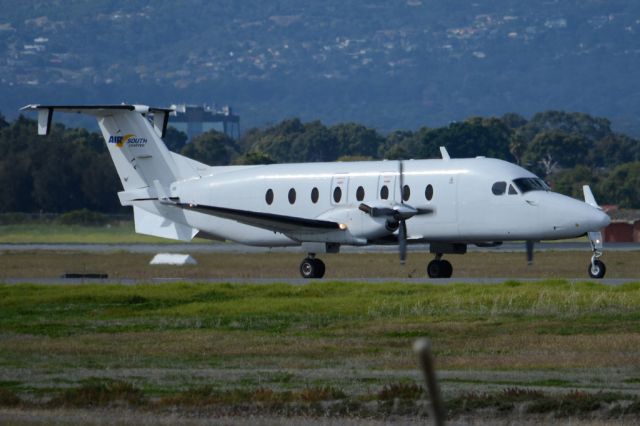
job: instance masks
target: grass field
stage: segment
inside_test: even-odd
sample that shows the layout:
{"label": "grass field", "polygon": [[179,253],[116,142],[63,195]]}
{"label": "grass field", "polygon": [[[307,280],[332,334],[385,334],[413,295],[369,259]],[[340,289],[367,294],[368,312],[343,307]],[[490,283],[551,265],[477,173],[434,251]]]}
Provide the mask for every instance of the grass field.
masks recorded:
{"label": "grass field", "polygon": [[6,225],[0,225],[0,243],[70,243],[115,244],[150,243],[159,244],[176,242],[171,240],[143,235],[135,233],[133,222],[120,222],[103,226],[64,225],[52,223],[37,223]]}
{"label": "grass field", "polygon": [[411,344],[418,337],[431,337],[450,418],[474,415],[499,419],[584,418],[623,423],[635,419],[640,412],[640,282],[611,287],[588,283],[572,284],[560,279],[533,283],[510,281],[500,285],[371,284],[324,281],[301,286],[278,284],[252,285],[241,284],[37,285],[0,285],[0,405],[18,411],[94,407],[135,409],[151,413],[174,412],[214,416],[263,415],[323,417],[336,416],[385,419],[391,416],[421,416],[424,412],[421,382]]}

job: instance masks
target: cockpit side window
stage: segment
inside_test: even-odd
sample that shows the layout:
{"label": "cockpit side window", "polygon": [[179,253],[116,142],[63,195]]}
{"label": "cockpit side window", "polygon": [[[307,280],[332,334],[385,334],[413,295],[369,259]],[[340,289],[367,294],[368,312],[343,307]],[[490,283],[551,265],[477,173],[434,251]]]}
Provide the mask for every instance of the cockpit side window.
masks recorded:
{"label": "cockpit side window", "polygon": [[513,184],[509,184],[509,188],[508,193],[510,195],[517,195],[518,193],[514,187]]}
{"label": "cockpit side window", "polygon": [[496,195],[502,195],[506,192],[507,183],[503,181],[499,182],[497,182],[493,184],[492,189],[493,194]]}
{"label": "cockpit side window", "polygon": [[550,187],[540,178],[520,178],[512,180],[521,193],[526,193],[530,191],[551,191]]}

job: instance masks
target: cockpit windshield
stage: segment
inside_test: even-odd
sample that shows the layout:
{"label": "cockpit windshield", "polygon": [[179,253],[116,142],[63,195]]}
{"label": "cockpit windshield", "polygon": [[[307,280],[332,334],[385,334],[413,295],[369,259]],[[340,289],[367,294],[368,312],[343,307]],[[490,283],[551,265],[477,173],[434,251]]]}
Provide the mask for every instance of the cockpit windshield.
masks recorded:
{"label": "cockpit windshield", "polygon": [[550,191],[551,189],[542,179],[538,178],[519,178],[513,180],[514,185],[515,184],[522,194],[526,193],[530,191],[536,191],[540,190],[545,191]]}

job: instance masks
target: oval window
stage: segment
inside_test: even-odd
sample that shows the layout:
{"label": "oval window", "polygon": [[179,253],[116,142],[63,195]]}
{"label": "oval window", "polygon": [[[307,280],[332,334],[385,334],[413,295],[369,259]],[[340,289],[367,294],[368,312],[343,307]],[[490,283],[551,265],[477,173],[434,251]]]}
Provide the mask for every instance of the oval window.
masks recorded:
{"label": "oval window", "polygon": [[357,187],[356,196],[357,201],[363,201],[365,195],[365,191],[363,187],[361,186]]}
{"label": "oval window", "polygon": [[342,191],[340,187],[335,187],[334,191],[333,192],[333,198],[335,202],[335,203],[339,203],[341,199],[342,195]]}
{"label": "oval window", "polygon": [[273,203],[274,198],[274,194],[272,189],[268,189],[266,192],[265,197],[266,202],[269,206],[270,205]]}
{"label": "oval window", "polygon": [[492,189],[492,193],[495,195],[502,195],[505,193],[507,186],[506,182],[497,182],[493,184]]}
{"label": "oval window", "polygon": [[403,189],[402,194],[403,201],[408,201],[410,197],[410,188],[408,185],[404,185]]}
{"label": "oval window", "polygon": [[428,184],[425,190],[425,198],[429,201],[433,198],[433,194],[434,192],[433,188],[431,184]]}
{"label": "oval window", "polygon": [[319,192],[318,188],[314,187],[311,192],[311,200],[314,204],[317,203],[317,202],[319,198]]}
{"label": "oval window", "polygon": [[387,186],[385,185],[381,187],[380,194],[380,198],[385,200],[388,199],[389,195],[389,190]]}
{"label": "oval window", "polygon": [[290,203],[290,204],[294,204],[296,200],[296,192],[294,188],[291,188],[288,193],[288,199]]}

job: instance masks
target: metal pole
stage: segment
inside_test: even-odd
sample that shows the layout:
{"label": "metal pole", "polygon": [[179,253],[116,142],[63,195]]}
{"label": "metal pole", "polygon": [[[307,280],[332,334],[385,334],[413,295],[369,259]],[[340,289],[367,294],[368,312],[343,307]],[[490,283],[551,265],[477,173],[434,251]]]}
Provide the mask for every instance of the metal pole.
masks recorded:
{"label": "metal pole", "polygon": [[435,371],[433,356],[431,350],[431,344],[430,340],[426,338],[422,338],[415,341],[413,346],[414,350],[418,355],[421,368],[423,372],[428,392],[428,396],[431,402],[431,407],[434,420],[434,425],[439,426],[444,426],[445,422],[445,409]]}

